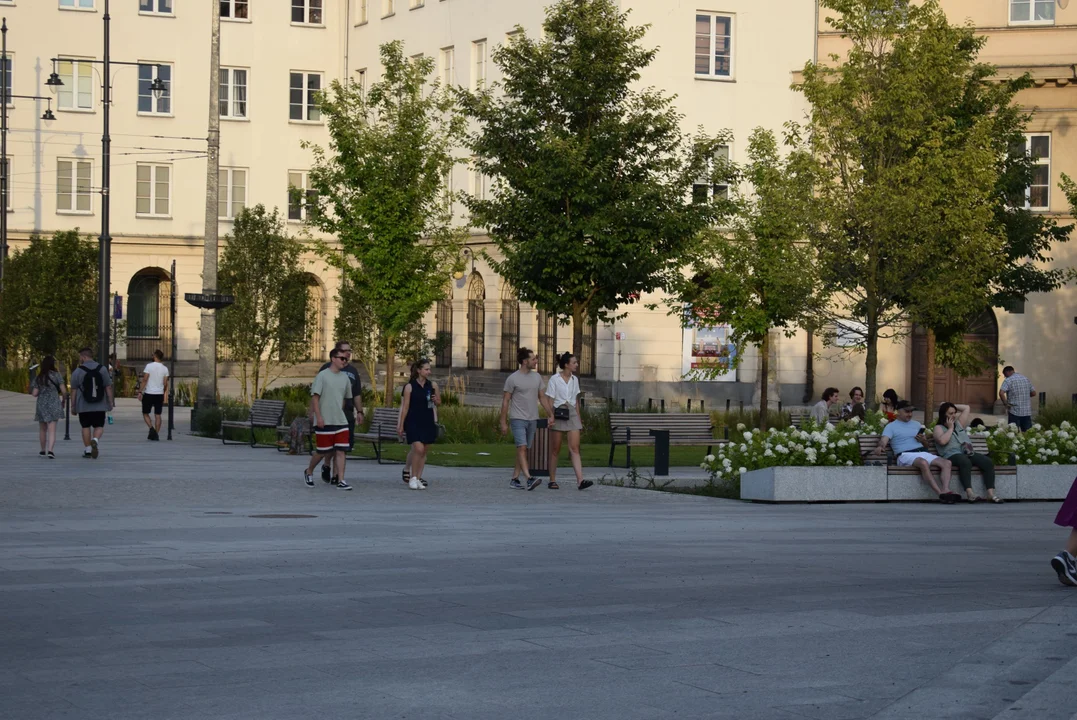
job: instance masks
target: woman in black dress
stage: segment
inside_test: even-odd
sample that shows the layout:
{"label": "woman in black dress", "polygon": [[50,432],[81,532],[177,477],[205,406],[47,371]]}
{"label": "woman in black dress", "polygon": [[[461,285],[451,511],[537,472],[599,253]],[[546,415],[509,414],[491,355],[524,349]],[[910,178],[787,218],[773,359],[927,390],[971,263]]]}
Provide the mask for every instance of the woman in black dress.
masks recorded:
{"label": "woman in black dress", "polygon": [[435,408],[442,401],[436,383],[430,380],[431,370],[429,359],[421,358],[411,365],[411,377],[403,391],[397,431],[399,436],[404,436],[411,449],[409,453],[411,472],[409,484],[410,489],[425,489],[426,483],[422,478],[428,446],[437,441],[437,428],[435,416]]}

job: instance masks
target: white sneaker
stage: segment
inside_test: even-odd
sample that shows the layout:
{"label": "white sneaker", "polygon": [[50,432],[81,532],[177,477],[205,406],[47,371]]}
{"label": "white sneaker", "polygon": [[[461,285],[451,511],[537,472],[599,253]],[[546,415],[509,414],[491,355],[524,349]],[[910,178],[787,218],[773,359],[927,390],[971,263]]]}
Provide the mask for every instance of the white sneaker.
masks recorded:
{"label": "white sneaker", "polygon": [[418,478],[413,476],[409,482],[409,488],[415,490],[423,489],[419,481]]}

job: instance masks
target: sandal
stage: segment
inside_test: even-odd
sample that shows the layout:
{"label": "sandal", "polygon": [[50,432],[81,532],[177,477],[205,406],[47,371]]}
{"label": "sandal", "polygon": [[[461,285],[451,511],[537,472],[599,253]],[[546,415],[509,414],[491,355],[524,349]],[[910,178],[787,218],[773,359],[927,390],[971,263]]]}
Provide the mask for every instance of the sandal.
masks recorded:
{"label": "sandal", "polygon": [[1005,502],[1004,500],[996,495],[997,496],[993,496],[989,497],[988,501],[992,503],[1001,504]]}
{"label": "sandal", "polygon": [[966,496],[966,499],[968,503],[975,503],[983,500],[984,499],[979,496],[974,496],[970,497]]}
{"label": "sandal", "polygon": [[555,489],[553,490],[559,489],[559,485],[556,481],[552,481],[547,484],[548,489]]}
{"label": "sandal", "polygon": [[408,484],[410,481],[410,469],[404,468],[402,472],[402,479],[405,484]]}

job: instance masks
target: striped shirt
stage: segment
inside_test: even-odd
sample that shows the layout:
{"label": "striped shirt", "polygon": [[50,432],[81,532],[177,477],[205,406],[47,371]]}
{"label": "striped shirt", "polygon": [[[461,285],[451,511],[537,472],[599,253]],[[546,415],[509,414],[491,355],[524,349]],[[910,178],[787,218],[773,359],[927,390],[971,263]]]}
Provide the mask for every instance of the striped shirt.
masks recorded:
{"label": "striped shirt", "polygon": [[1007,409],[1009,414],[1019,417],[1031,416],[1032,412],[1030,399],[1035,390],[1030,381],[1024,376],[1015,372],[1003,381],[999,391],[1006,392],[1006,402],[1011,406]]}

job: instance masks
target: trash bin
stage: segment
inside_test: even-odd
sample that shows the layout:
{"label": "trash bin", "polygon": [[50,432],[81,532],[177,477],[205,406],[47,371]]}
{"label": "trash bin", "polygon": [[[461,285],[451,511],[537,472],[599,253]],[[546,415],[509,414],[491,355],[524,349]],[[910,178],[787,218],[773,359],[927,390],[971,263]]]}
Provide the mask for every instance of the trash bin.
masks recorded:
{"label": "trash bin", "polygon": [[654,458],[655,476],[669,476],[670,430],[664,430],[650,429],[649,434],[655,438],[654,447]]}
{"label": "trash bin", "polygon": [[539,419],[534,439],[531,447],[528,452],[528,464],[532,476],[539,477],[549,477],[549,436],[548,419]]}

